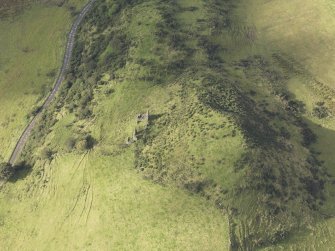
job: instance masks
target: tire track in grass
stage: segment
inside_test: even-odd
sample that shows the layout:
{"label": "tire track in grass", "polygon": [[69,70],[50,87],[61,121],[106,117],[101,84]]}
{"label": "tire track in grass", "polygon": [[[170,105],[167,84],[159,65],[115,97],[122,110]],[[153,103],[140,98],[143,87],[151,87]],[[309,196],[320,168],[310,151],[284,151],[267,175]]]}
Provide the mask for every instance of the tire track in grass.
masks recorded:
{"label": "tire track in grass", "polygon": [[76,168],[74,173],[72,175],[71,180],[74,180],[74,176],[82,174],[82,178],[81,185],[77,192],[75,197],[75,201],[71,207],[66,214],[61,224],[60,229],[62,228],[65,223],[72,218],[76,225],[81,223],[81,222],[86,224],[93,204],[93,197],[94,195],[92,183],[92,176],[90,172],[89,166],[88,164],[90,155],[90,151],[87,151],[80,160]]}
{"label": "tire track in grass", "polygon": [[55,159],[50,162],[49,160],[44,161],[43,169],[45,174],[43,181],[42,179],[43,185],[43,189],[40,197],[48,197],[48,199],[56,195],[57,186],[57,182],[54,180],[56,179],[55,174],[56,159]]}
{"label": "tire track in grass", "polygon": [[85,192],[85,176],[86,164],[88,157],[87,151],[81,160],[78,165],[73,175],[71,180],[73,180],[74,175],[79,173],[78,172],[80,167],[83,166],[82,179],[81,185],[78,192],[77,193],[75,202],[72,207],[68,212],[66,215],[63,223],[65,223],[65,221],[69,219],[77,207],[78,203],[79,203],[83,193],[84,190]]}
{"label": "tire track in grass", "polygon": [[85,177],[86,180],[84,181],[87,183],[87,187],[85,191],[85,198],[83,207],[79,217],[78,222],[79,223],[82,218],[84,219],[84,223],[87,224],[87,223],[91,209],[92,209],[94,194],[93,190],[92,177],[90,167],[90,165],[88,165],[89,160],[89,158],[85,164],[85,170],[84,170],[86,174]]}
{"label": "tire track in grass", "polygon": [[[69,204],[69,207],[64,214],[63,219],[60,219],[60,221],[56,227],[58,229],[54,232],[56,233],[60,232],[63,228],[66,222],[70,220],[73,215],[75,215],[75,212],[77,207],[80,202],[80,200],[82,197],[82,193],[84,185],[84,181],[85,177],[84,176],[84,172],[87,160],[88,160],[88,153],[90,152],[85,152],[78,162],[77,160],[73,166],[74,169],[75,167],[75,171],[72,175],[70,181],[74,181],[74,176],[75,174],[80,175],[80,171],[81,167],[84,167],[82,171],[82,175],[83,175],[80,187],[79,189],[76,193],[75,200],[71,207]],[[54,235],[49,241],[48,243],[51,243],[57,239],[56,235]]]}
{"label": "tire track in grass", "polygon": [[80,220],[86,208],[86,203],[90,188],[90,184],[88,179],[87,168],[87,162],[86,160],[83,172],[83,180],[82,184],[83,184],[80,192],[79,193],[80,198],[83,198],[83,205],[80,212],[79,217],[77,219],[77,223],[80,223]]}
{"label": "tire track in grass", "polygon": [[[82,163],[84,159],[89,152],[87,152],[89,151],[85,152],[77,165],[77,166],[74,172],[71,177],[71,179],[73,179],[75,175],[76,175],[78,170]],[[73,167],[73,169],[75,165],[74,163]]]}
{"label": "tire track in grass", "polygon": [[36,201],[39,205],[46,204],[48,203],[51,198],[56,196],[56,193],[58,189],[58,185],[57,178],[55,171],[56,166],[58,161],[56,157],[55,159],[54,159],[50,162],[46,159],[41,165],[42,167],[40,171],[41,173],[40,177],[34,182],[34,188],[32,192],[32,196],[36,199]]}
{"label": "tire track in grass", "polygon": [[89,171],[90,179],[91,187],[90,192],[91,190],[90,197],[90,201],[87,214],[86,213],[86,217],[85,224],[87,224],[89,217],[90,214],[93,206],[94,194],[94,189],[92,176],[91,171]]}

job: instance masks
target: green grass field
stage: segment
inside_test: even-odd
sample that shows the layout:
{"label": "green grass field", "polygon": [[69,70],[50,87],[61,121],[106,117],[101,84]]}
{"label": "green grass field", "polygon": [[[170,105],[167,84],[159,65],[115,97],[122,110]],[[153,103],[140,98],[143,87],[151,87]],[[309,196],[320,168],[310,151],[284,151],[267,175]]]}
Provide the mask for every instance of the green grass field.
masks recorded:
{"label": "green grass field", "polygon": [[335,50],[332,45],[335,38],[335,31],[333,28],[335,24],[335,17],[334,13],[335,7],[334,1],[330,0],[321,0],[317,1],[309,0],[303,2],[299,0],[287,1],[272,1],[256,0],[251,3],[246,1],[241,1],[245,4],[240,8],[241,12],[237,15],[245,17],[243,21],[247,24],[253,23],[257,30],[257,39],[256,44],[262,47],[270,49],[270,53],[277,49],[296,60],[300,64],[313,74],[316,79],[332,87],[335,87],[335,61],[333,55]]}
{"label": "green grass field", "polygon": [[6,188],[1,192],[0,227],[0,239],[2,248],[6,250],[111,250],[228,250],[227,220],[222,213],[206,203],[202,198],[193,197],[186,193],[170,187],[162,187],[142,179],[134,170],[129,168],[134,160],[133,152],[129,149],[117,157],[103,157],[94,151],[79,155],[70,154],[58,157],[50,164],[39,162],[40,169],[36,169],[26,179],[7,184]]}

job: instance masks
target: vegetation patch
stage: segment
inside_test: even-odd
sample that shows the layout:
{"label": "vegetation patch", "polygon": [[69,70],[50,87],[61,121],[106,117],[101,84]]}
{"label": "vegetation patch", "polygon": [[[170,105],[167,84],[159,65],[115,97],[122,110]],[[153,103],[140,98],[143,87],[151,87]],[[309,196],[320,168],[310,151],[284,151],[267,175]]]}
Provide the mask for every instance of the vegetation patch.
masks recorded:
{"label": "vegetation patch", "polygon": [[[263,24],[244,13],[243,8],[253,8],[254,4],[241,1],[138,0],[120,1],[98,0],[80,28],[73,54],[70,69],[55,101],[39,120],[21,158],[34,166],[27,180],[33,179],[37,187],[45,182],[46,193],[56,193],[52,203],[57,204],[57,196],[64,196],[64,185],[70,185],[70,194],[64,197],[66,207],[53,220],[68,233],[72,231],[69,223],[82,227],[74,232],[80,234],[95,222],[104,229],[108,229],[101,219],[111,222],[114,216],[123,226],[117,225],[120,233],[111,242],[125,248],[122,241],[126,235],[131,239],[128,248],[158,247],[163,249],[190,248],[188,234],[178,232],[175,236],[153,230],[164,225],[161,221],[154,226],[148,226],[147,210],[152,210],[156,219],[161,219],[156,213],[152,196],[169,196],[171,204],[159,197],[158,205],[170,206],[185,197],[209,208],[208,218],[215,217],[218,227],[209,222],[215,234],[209,234],[211,242],[221,232],[221,223],[226,228],[219,242],[207,243],[201,249],[222,249],[221,240],[228,250],[245,250],[289,246],[296,233],[306,233],[315,226],[323,226],[333,216],[333,205],[330,201],[335,192],[332,180],[334,162],[325,146],[332,145],[333,133],[333,99],[330,85],[319,81],[307,63],[288,56],[284,47],[272,45],[258,30]],[[144,244],[141,237],[133,239],[138,226],[144,226],[155,239],[158,234],[165,236],[159,244],[153,239]],[[118,211],[109,210],[112,204],[117,206],[121,200],[127,212],[120,221]],[[135,225],[129,223],[134,217],[134,210],[144,219]],[[199,244],[208,233],[208,228],[194,240]],[[173,209],[164,207],[163,216],[169,218]],[[203,222],[204,216],[197,211],[193,214]],[[44,73],[52,78],[54,66]],[[136,200],[138,195],[150,204],[143,204]],[[197,233],[201,227],[193,224],[192,229]],[[133,183],[140,184],[144,188],[134,188]],[[110,217],[105,215],[108,210],[112,211]],[[100,205],[104,214],[98,213]],[[131,233],[123,236],[125,229]],[[98,229],[91,235],[97,237]],[[65,236],[56,235],[60,241]],[[257,0],[261,7],[265,3]],[[28,186],[23,179],[22,186]]]}

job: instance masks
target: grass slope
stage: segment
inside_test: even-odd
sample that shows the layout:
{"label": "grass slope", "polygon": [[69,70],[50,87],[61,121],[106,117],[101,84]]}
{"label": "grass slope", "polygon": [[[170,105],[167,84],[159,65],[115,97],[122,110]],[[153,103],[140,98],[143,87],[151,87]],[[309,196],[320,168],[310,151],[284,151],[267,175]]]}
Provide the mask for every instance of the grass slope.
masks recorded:
{"label": "grass slope", "polygon": [[[0,57],[0,89],[1,87],[0,100],[2,109],[0,117],[0,137],[2,144],[0,156],[1,161],[7,160],[16,143],[16,142],[28,120],[28,116],[40,104],[41,104],[52,86],[61,63],[66,39],[66,33],[70,28],[72,20],[68,6],[60,7],[46,3],[30,5],[30,8],[23,12],[19,15],[13,14],[9,17],[0,20],[0,31],[3,35],[0,39],[0,47],[3,49]],[[74,6],[79,5],[80,1],[72,1],[70,5]]]}
{"label": "grass slope", "polygon": [[[30,243],[47,241],[48,246],[40,248],[99,249],[107,249],[115,246],[121,249],[167,249],[248,250],[263,249],[267,250],[326,249],[332,247],[334,204],[332,199],[334,194],[332,145],[334,137],[334,91],[332,87],[333,73],[315,66],[325,62],[333,63],[324,52],[332,48],[332,2],[326,0],[312,1],[244,1],[136,0],[122,1],[100,0],[80,29],[69,73],[57,99],[39,122],[21,158],[33,165],[33,169],[21,169],[1,191],[2,199],[8,206],[3,212],[3,230],[15,228],[16,213],[25,208],[35,208],[36,215],[27,216],[27,221],[34,221],[42,214],[41,225],[47,215],[50,220],[44,231],[35,225],[22,238]],[[323,13],[321,20],[313,26],[304,26],[305,20],[315,20],[315,13]],[[9,236],[6,246],[13,247],[20,244]],[[296,16],[299,5],[308,15]],[[138,119],[138,115],[149,111],[149,118]],[[311,40],[301,40],[302,35],[314,34]],[[170,227],[178,230],[178,235],[171,234]],[[176,216],[186,220],[176,224]],[[46,199],[39,199],[44,190]],[[50,207],[59,208],[51,214]],[[85,230],[87,243],[83,240]],[[16,200],[22,200],[20,207]]]}
{"label": "grass slope", "polygon": [[[112,81],[107,85],[102,84],[93,90],[95,99],[87,102],[100,104],[94,107],[94,114],[101,114],[94,119],[78,119],[81,113],[68,111],[77,111],[76,105],[81,103],[89,93],[74,90],[69,92],[69,101],[64,108],[56,102],[50,112],[59,122],[48,125],[41,123],[42,128],[37,128],[31,144],[36,140],[37,147],[33,149],[34,155],[41,158],[32,169],[18,171],[1,191],[0,227],[2,248],[8,249],[41,250],[47,249],[56,250],[63,249],[120,250],[229,250],[228,217],[220,210],[199,196],[192,196],[188,193],[169,186],[164,187],[142,179],[133,167],[135,160],[135,145],[124,149],[125,138],[131,134],[136,123],[134,119],[139,110],[149,108],[152,112],[155,106],[158,112],[163,109],[171,91],[152,85],[146,81],[141,81],[134,89],[130,78],[122,85]],[[82,144],[87,133],[100,140],[93,150],[87,152]],[[85,86],[87,79],[78,78],[75,86],[90,91]],[[82,30],[81,39],[93,36],[89,31]],[[49,164],[48,153],[44,150],[50,148],[53,160]],[[102,82],[111,80],[109,72],[103,76]],[[131,67],[120,73],[130,76]],[[116,48],[106,48],[105,54],[114,52]],[[53,129],[46,137],[44,127]],[[150,107],[146,105],[148,96],[151,96]],[[75,140],[75,148],[71,149],[73,140]],[[72,99],[71,95],[79,95],[76,98]],[[42,142],[40,135],[45,135]],[[49,117],[43,119],[48,123]],[[66,83],[63,89],[69,88]],[[78,74],[84,71],[78,69]]]}
{"label": "grass slope", "polygon": [[103,157],[94,151],[83,154],[71,154],[57,158],[50,164],[46,162],[39,163],[40,169],[36,169],[26,179],[7,184],[6,188],[1,194],[0,222],[0,239],[2,248],[10,250],[16,249],[25,250],[111,250],[224,250],[228,249],[227,221],[221,213],[200,198],[190,196],[186,193],[173,188],[156,185],[142,179],[130,166],[134,160],[134,155],[130,149],[117,157]]}
{"label": "grass slope", "polygon": [[[334,60],[331,56],[334,49],[333,45],[335,30],[333,29],[335,20],[333,1],[273,1],[269,2],[263,1],[244,2],[236,15],[244,14],[246,23],[253,23],[257,31],[258,39],[254,42],[259,46],[263,46],[268,49],[266,53],[280,51],[286,56],[289,63],[285,66],[285,70],[289,72],[289,79],[287,83],[288,90],[300,101],[304,103],[306,111],[302,114],[318,137],[317,143],[313,145],[314,150],[319,153],[319,159],[323,161],[328,173],[334,177],[334,167],[335,159],[333,154],[335,134],[334,105],[334,90],[333,92],[335,74],[334,69]],[[309,231],[301,231],[283,243],[273,248],[269,248],[266,250],[331,250],[335,244],[331,237],[335,231],[334,218],[335,211],[333,177],[330,181],[326,186],[325,195],[326,199],[320,211],[327,217],[319,219],[317,223],[308,227]],[[326,111],[320,116],[316,111]]]}

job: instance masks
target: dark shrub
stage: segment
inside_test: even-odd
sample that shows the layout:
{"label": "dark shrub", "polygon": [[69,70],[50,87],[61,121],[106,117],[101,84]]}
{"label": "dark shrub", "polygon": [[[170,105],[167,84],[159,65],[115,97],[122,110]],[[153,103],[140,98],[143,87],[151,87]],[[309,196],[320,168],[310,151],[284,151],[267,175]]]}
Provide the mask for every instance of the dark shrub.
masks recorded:
{"label": "dark shrub", "polygon": [[14,170],[10,163],[5,162],[4,163],[0,163],[0,180],[6,180],[12,176],[14,172]]}
{"label": "dark shrub", "polygon": [[327,108],[323,106],[317,106],[313,108],[313,115],[320,119],[325,118],[329,116],[329,112]]}
{"label": "dark shrub", "polygon": [[41,152],[41,158],[47,160],[45,159],[50,160],[51,160],[53,155],[53,154],[52,150],[48,148],[44,148]]}
{"label": "dark shrub", "polygon": [[302,142],[304,146],[308,146],[316,142],[317,141],[317,137],[313,132],[312,130],[307,127],[303,127],[302,130],[303,142]]}
{"label": "dark shrub", "polygon": [[85,151],[89,150],[93,148],[96,142],[96,140],[90,135],[86,135],[85,137],[77,142],[76,147],[79,151]]}

